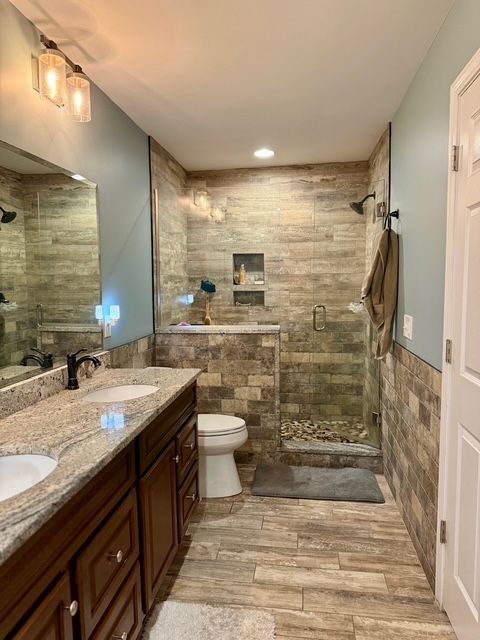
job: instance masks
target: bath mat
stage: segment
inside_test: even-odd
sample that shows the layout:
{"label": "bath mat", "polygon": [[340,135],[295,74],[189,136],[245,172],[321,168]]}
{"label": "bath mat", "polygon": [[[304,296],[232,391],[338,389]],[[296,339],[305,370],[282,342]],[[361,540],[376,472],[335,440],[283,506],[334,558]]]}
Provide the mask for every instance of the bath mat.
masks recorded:
{"label": "bath mat", "polygon": [[275,625],[273,616],[269,613],[255,610],[213,606],[186,602],[166,601],[157,604],[148,620],[140,640],[273,640],[275,636]]}
{"label": "bath mat", "polygon": [[385,501],[374,473],[366,469],[348,468],[337,469],[302,466],[292,466],[281,464],[258,464],[256,470],[255,477],[252,488],[252,495],[262,496],[344,501],[384,503]]}

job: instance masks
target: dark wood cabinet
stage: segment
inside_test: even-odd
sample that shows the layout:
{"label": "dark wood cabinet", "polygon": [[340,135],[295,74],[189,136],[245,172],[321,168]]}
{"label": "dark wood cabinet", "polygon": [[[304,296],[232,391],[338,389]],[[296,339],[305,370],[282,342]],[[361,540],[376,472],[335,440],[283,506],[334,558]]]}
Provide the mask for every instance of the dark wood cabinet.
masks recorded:
{"label": "dark wood cabinet", "polygon": [[73,622],[71,612],[75,613],[75,603],[72,604],[72,600],[69,575],[65,574],[42,600],[23,627],[13,636],[13,640],[73,640]]}
{"label": "dark wood cabinet", "polygon": [[198,500],[198,444],[195,384],[183,392],[92,480],[0,567],[0,638],[8,640],[103,640],[126,637],[133,640],[140,636],[143,620],[153,605],[154,599],[173,560]]}
{"label": "dark wood cabinet", "polygon": [[79,613],[83,637],[88,638],[115,597],[122,583],[138,559],[139,553],[137,506],[137,495],[134,489],[102,526],[78,557],[75,571],[80,608]]}
{"label": "dark wood cabinet", "polygon": [[179,541],[182,540],[186,532],[190,518],[199,502],[198,477],[198,464],[195,464],[188,475],[178,493],[178,517]]}
{"label": "dark wood cabinet", "polygon": [[128,640],[136,640],[139,636],[141,632],[144,616],[141,603],[141,589],[140,568],[137,561],[130,574],[93,635],[91,640],[105,640],[126,638]]}
{"label": "dark wood cabinet", "polygon": [[147,612],[152,605],[155,596],[178,548],[177,517],[176,458],[175,442],[172,442],[164,451],[141,480],[139,484],[142,540],[143,556],[143,570],[144,602]]}

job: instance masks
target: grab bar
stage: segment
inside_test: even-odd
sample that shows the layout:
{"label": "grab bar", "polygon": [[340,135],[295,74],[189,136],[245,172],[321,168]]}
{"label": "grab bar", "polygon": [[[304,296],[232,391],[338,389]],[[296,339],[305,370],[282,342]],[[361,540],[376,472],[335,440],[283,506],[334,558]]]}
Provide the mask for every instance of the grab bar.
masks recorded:
{"label": "grab bar", "polygon": [[[316,331],[322,331],[326,329],[326,309],[325,305],[314,305],[313,308],[313,329]],[[322,309],[323,313],[322,323],[321,326],[318,326],[317,321],[317,315],[318,309]]]}

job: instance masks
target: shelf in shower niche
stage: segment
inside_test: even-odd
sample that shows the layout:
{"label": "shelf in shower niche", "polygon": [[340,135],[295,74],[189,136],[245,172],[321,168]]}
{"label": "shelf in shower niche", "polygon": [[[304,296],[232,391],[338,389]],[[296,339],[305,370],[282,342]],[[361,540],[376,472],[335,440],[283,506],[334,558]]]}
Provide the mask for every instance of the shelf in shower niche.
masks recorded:
{"label": "shelf in shower niche", "polygon": [[254,292],[265,291],[267,290],[265,283],[257,285],[258,284],[253,283],[252,284],[238,285],[236,284],[232,285],[233,292],[234,291],[240,291],[238,292],[244,291],[249,292],[254,290]]}
{"label": "shelf in shower niche", "polygon": [[233,296],[234,305],[239,307],[246,306],[244,307],[253,306],[265,306],[265,295],[264,291],[255,290],[254,291],[250,290],[234,291]]}
{"label": "shelf in shower niche", "polygon": [[[233,253],[233,284],[236,286],[258,287],[252,282],[256,279],[261,280],[265,283],[264,253]],[[247,281],[244,285],[240,285],[235,282],[235,279],[239,277],[240,270],[243,264],[246,272],[246,277]]]}

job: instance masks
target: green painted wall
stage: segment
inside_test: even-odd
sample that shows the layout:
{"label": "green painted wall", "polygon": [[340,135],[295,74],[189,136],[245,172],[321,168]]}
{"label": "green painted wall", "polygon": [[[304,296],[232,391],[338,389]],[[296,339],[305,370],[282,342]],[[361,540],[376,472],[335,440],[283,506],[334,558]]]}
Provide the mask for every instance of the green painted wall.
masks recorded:
{"label": "green painted wall", "polygon": [[[450,85],[472,56],[480,46],[480,0],[456,0],[438,35],[409,88],[393,120],[392,127],[392,146],[391,201],[392,209],[399,208],[401,217],[399,228],[401,236],[399,296],[397,319],[396,340],[408,349],[437,368],[442,368],[443,312],[446,224]],[[404,312],[414,317],[414,334],[412,342],[404,338],[402,329]]]}
{"label": "green painted wall", "polygon": [[101,264],[103,299],[106,304],[119,304],[121,308],[121,320],[112,332],[112,338],[106,341],[106,347],[117,346],[151,333],[153,329],[149,165],[148,138],[109,98],[95,86],[92,93],[92,121],[87,124],[72,123],[60,109],[50,103],[42,101],[32,88],[31,75],[31,54],[38,54],[39,42],[37,29],[6,0],[0,0],[0,139],[69,170],[83,175],[98,184],[101,243]]}

